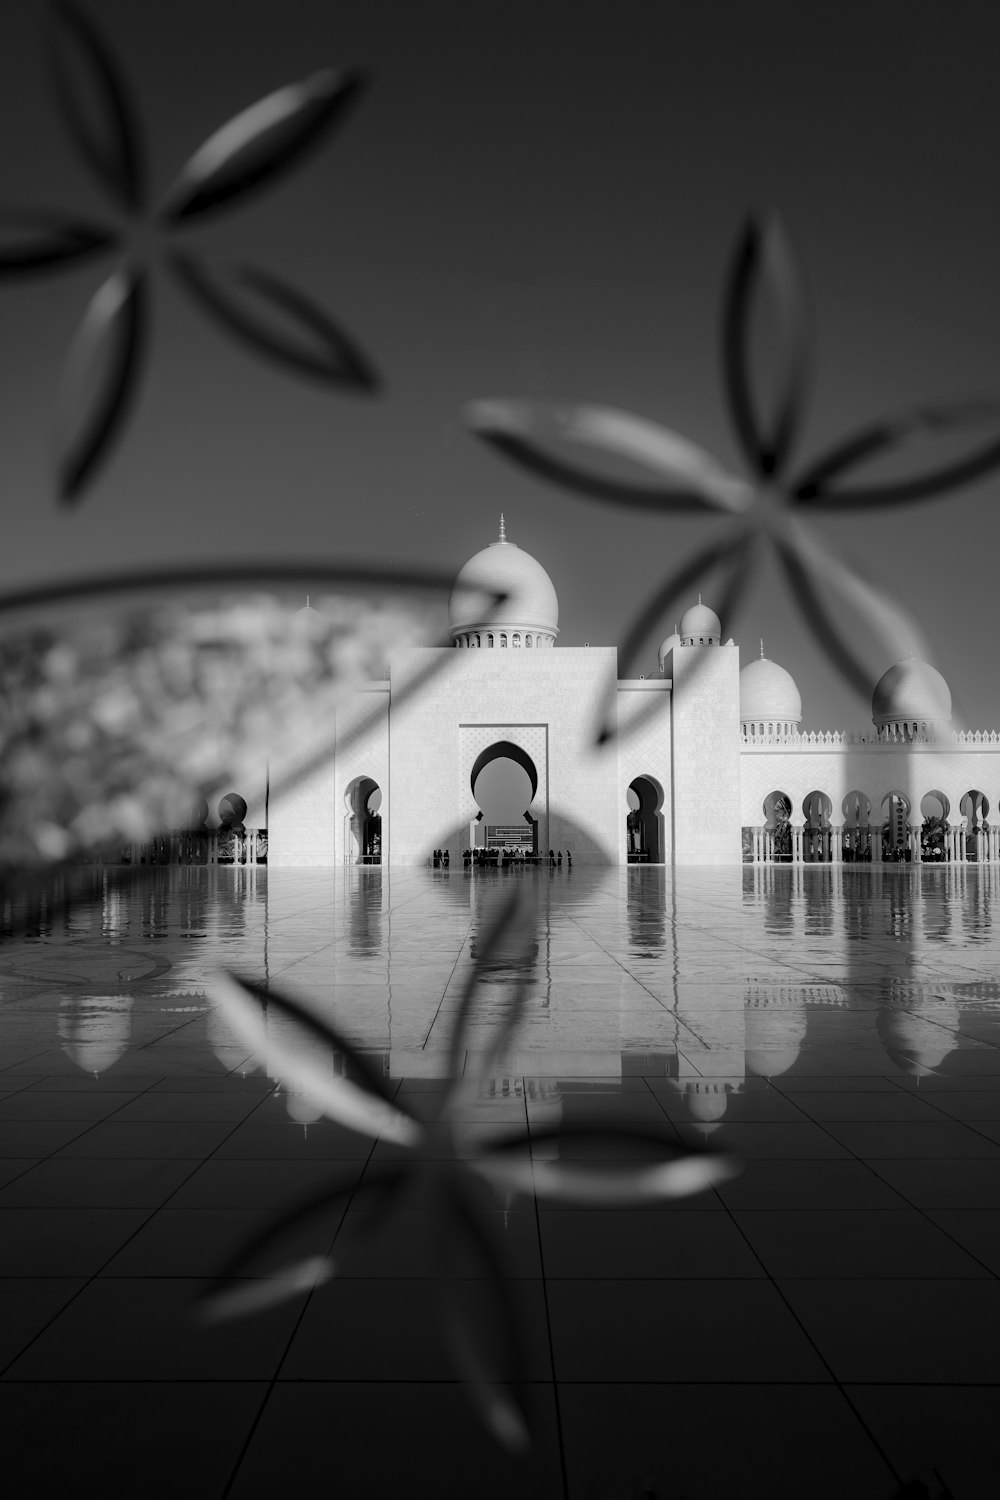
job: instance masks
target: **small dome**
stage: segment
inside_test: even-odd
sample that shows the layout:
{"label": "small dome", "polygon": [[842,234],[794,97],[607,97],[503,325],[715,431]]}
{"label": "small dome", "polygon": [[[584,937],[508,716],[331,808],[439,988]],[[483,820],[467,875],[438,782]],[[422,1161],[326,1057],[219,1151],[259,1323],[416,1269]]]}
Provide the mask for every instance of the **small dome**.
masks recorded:
{"label": "small dome", "polygon": [[876,728],[899,722],[940,723],[950,721],[952,713],[951,693],[943,676],[927,663],[912,656],[889,668],[878,681],[872,697],[872,719]]}
{"label": "small dome", "polygon": [[658,649],[658,664],[661,675],[664,671],[664,667],[665,661],[675,647],[681,645],[681,638],[679,633],[676,630],[665,639],[660,645]]}
{"label": "small dome", "polygon": [[[455,580],[449,600],[450,633],[454,639],[469,631],[502,629],[539,633],[550,645],[558,631],[558,602],[555,590],[546,571],[532,556],[505,538],[501,521],[501,538],[476,554],[462,567]],[[493,595],[502,593],[506,596],[500,605],[493,604]]]}
{"label": "small dome", "polygon": [[681,643],[694,644],[704,643],[721,644],[722,629],[719,617],[707,606],[703,605],[699,596],[698,603],[684,612],[680,624]]}
{"label": "small dome", "polygon": [[788,671],[768,659],[761,657],[748,663],[739,673],[740,718],[744,721],[799,722],[801,718],[801,698],[795,682]]}

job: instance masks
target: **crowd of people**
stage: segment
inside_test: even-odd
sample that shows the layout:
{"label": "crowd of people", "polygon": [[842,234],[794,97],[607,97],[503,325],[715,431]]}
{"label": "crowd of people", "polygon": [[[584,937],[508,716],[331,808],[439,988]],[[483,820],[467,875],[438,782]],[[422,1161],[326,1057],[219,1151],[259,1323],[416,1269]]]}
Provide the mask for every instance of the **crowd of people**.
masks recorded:
{"label": "crowd of people", "polygon": [[[463,850],[463,868],[505,868],[512,865],[523,866],[548,866],[555,868],[563,866],[563,851],[548,850],[548,855],[536,854],[518,846],[471,847]],[[435,849],[432,859],[433,868],[450,868],[449,850]],[[572,853],[567,849],[565,857],[567,866],[572,867]]]}

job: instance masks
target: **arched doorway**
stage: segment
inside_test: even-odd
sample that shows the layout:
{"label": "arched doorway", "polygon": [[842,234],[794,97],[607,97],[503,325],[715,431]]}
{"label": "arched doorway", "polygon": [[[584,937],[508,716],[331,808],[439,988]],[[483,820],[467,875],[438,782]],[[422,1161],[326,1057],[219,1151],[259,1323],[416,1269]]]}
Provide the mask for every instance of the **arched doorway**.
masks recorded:
{"label": "arched doorway", "polygon": [[852,790],[843,798],[841,809],[843,820],[843,858],[845,862],[866,862],[871,860],[870,826],[871,804],[867,795],[859,790]]}
{"label": "arched doorway", "polygon": [[626,795],[627,805],[626,826],[628,863],[645,863],[658,864],[664,862],[663,790],[654,778],[643,775],[634,779],[629,786]]}
{"label": "arched doorway", "polygon": [[382,864],[382,818],[381,813],[382,791],[373,778],[361,775],[351,782],[345,795],[346,817],[344,863],[371,865]]}
{"label": "arched doorway", "polygon": [[500,740],[489,746],[478,755],[471,769],[470,784],[474,801],[479,810],[470,827],[470,848],[488,855],[495,850],[497,858],[505,850],[514,852],[521,857],[538,856],[538,820],[530,810],[538,789],[539,781],[537,769],[530,755],[520,746],[508,740]]}
{"label": "arched doorway", "polygon": [[909,799],[901,791],[893,790],[882,797],[881,808],[882,822],[881,826],[882,856],[884,860],[892,862],[907,862],[910,857],[908,824],[910,809]]}
{"label": "arched doorway", "polygon": [[770,858],[776,861],[791,862],[792,854],[790,819],[792,805],[790,796],[777,788],[764,799],[763,808],[766,822],[765,833],[769,849]]}
{"label": "arched doorway", "polygon": [[803,799],[802,810],[804,819],[803,840],[803,862],[827,862],[831,856],[830,849],[832,802],[828,795],[818,790],[813,790]]}
{"label": "arched doorway", "polygon": [[934,863],[944,863],[947,858],[946,836],[948,829],[948,816],[950,809],[950,800],[940,789],[933,789],[922,797],[920,804],[921,821],[921,862]]}
{"label": "arched doorway", "polygon": [[987,817],[989,810],[989,801],[979,789],[969,789],[960,800],[960,812],[967,825],[965,834],[966,848],[966,860],[976,862],[979,856],[980,834],[988,828]]}

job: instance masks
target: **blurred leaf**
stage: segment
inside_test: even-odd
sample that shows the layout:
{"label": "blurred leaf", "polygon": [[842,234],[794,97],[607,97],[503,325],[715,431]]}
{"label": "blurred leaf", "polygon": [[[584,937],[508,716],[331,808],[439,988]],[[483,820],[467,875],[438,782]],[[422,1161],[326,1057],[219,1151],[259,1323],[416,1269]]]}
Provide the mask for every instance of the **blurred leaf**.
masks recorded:
{"label": "blurred leaf", "polygon": [[135,392],[146,336],[146,279],[131,266],[116,270],[100,287],[88,307],[68,355],[63,378],[57,451],[60,499],[66,504],[78,500],[98,465],[105,460]]}
{"label": "blurred leaf", "polygon": [[55,213],[36,209],[0,210],[0,277],[43,272],[53,268],[60,268],[73,261],[85,259],[116,244],[116,236],[102,228],[81,222],[72,222]]}
{"label": "blurred leaf", "polygon": [[[382,1083],[359,1052],[325,1022],[321,1021],[288,997],[231,973],[217,973],[211,984],[211,994],[224,1011],[228,1021],[249,1048],[268,1057],[268,1065],[284,1083],[323,1108],[330,1119],[348,1129],[406,1146],[417,1147],[424,1133],[422,1125],[396,1106]],[[316,1041],[343,1054],[362,1077],[365,1088],[324,1068],[314,1052]],[[296,1047],[266,1026],[265,1013],[271,1009],[293,1020],[305,1035],[302,1047]]]}
{"label": "blurred leaf", "polygon": [[[725,298],[723,329],[724,378],[733,424],[751,470],[762,476],[780,475],[800,429],[806,394],[808,358],[805,300],[797,263],[781,221],[773,217],[763,224],[751,219],[737,246]],[[770,298],[779,314],[781,343],[777,392],[773,419],[765,422],[754,394],[754,381],[751,371],[751,322],[756,306],[765,296]]]}
{"label": "blurred leaf", "polygon": [[325,69],[300,82],[280,88],[239,113],[213,134],[185,164],[159,213],[166,222],[176,224],[203,215],[231,199],[249,194],[273,175],[288,169],[346,113],[361,91],[365,81],[359,73]]}
{"label": "blurred leaf", "polygon": [[[752,502],[753,488],[730,474],[709,453],[665,427],[617,409],[587,405],[529,402],[496,398],[469,403],[464,410],[464,421],[471,431],[527,469],[585,495],[637,508],[674,511],[741,512]],[[656,483],[646,485],[613,479],[566,461],[558,452],[558,444],[578,445],[616,459],[624,459],[648,472]]]}
{"label": "blurred leaf", "polygon": [[206,1300],[201,1309],[202,1317],[209,1322],[225,1321],[267,1310],[310,1291],[332,1278],[335,1268],[332,1257],[312,1256],[286,1266],[281,1275],[266,1279],[230,1282],[225,1288],[214,1293],[210,1300]]}
{"label": "blurred leaf", "polygon": [[833,614],[824,607],[818,590],[822,580],[814,577],[812,560],[784,537],[776,536],[775,543],[779,560],[792,593],[820,645],[846,681],[865,699],[870,697],[872,685],[870,664],[853,650]]}
{"label": "blurred leaf", "polygon": [[[791,488],[796,503],[814,508],[843,510],[872,506],[899,504],[928,498],[971,482],[1000,467],[1000,405],[993,403],[968,403],[921,408],[871,424],[818,459]],[[925,473],[906,478],[838,488],[829,482],[877,455],[892,453],[917,437],[946,438],[969,427],[976,428],[985,425],[994,429],[994,437],[974,451]]]}
{"label": "blurred leaf", "polygon": [[[335,1275],[336,1265],[333,1254],[301,1254],[302,1235],[315,1222],[325,1223],[335,1211],[351,1201],[375,1211],[362,1216],[370,1229],[381,1226],[405,1176],[404,1169],[394,1164],[372,1167],[360,1183],[353,1171],[327,1185],[322,1191],[289,1208],[244,1243],[196,1299],[200,1314],[208,1321],[221,1321],[253,1313],[313,1289]],[[262,1263],[269,1256],[278,1262],[265,1271]]]}
{"label": "blurred leaf", "polygon": [[[604,1150],[621,1148],[621,1158],[608,1161],[530,1159],[525,1147],[504,1146],[468,1163],[469,1168],[487,1180],[498,1191],[534,1196],[538,1201],[567,1202],[596,1207],[634,1206],[693,1195],[737,1175],[741,1168],[733,1158],[704,1151],[681,1155],[659,1136],[622,1127],[613,1129],[563,1125],[553,1130],[531,1132],[530,1146],[575,1142]],[[638,1145],[668,1159],[653,1161],[628,1161]]]}
{"label": "blurred leaf", "polygon": [[[620,675],[626,679],[650,633],[658,623],[663,624],[694,587],[714,568],[721,569],[724,580],[719,612],[723,618],[730,618],[752,575],[752,565],[757,549],[757,539],[748,528],[738,525],[731,528],[716,542],[703,549],[669,576],[666,583],[659,586],[629,623],[625,639],[619,649]],[[649,706],[632,719],[621,737],[617,722],[617,680],[610,685],[599,707],[599,721],[595,731],[595,744],[599,746],[636,732],[658,708],[656,700],[651,696]]]}
{"label": "blurred leaf", "polygon": [[[489,1075],[497,1058],[501,1056],[515,1033],[523,1013],[527,984],[523,958],[519,961],[519,954],[533,953],[536,934],[528,887],[515,885],[503,891],[486,889],[481,899],[480,920],[476,943],[476,960],[464,987],[452,1029],[449,1051],[448,1072],[455,1082],[445,1108],[450,1109],[456,1099],[471,1086],[475,1078]],[[504,1006],[498,1033],[468,1079],[464,1077],[463,1068],[469,1029],[475,1022],[476,995],[481,994],[483,970],[492,963],[502,947],[505,968],[519,975],[515,991]]]}
{"label": "blurred leaf", "polygon": [[[509,1275],[490,1238],[486,1235],[469,1199],[465,1184],[456,1176],[448,1182],[448,1207],[445,1249],[450,1260],[449,1273],[436,1282],[442,1306],[445,1334],[459,1372],[487,1428],[501,1445],[514,1452],[524,1452],[532,1443],[520,1324]],[[468,1263],[476,1267],[477,1276],[469,1277]]]}
{"label": "blurred leaf", "polygon": [[181,283],[198,303],[227,329],[259,352],[304,374],[368,392],[376,390],[379,380],[363,353],[320,307],[296,290],[270,274],[251,267],[214,268],[192,255],[174,254],[170,262]]}
{"label": "blurred leaf", "polygon": [[69,0],[51,0],[51,56],[58,100],[71,136],[89,167],[120,206],[130,211],[141,210],[145,197],[144,168],[137,121],[129,99],[124,78],[99,33],[84,12]]}

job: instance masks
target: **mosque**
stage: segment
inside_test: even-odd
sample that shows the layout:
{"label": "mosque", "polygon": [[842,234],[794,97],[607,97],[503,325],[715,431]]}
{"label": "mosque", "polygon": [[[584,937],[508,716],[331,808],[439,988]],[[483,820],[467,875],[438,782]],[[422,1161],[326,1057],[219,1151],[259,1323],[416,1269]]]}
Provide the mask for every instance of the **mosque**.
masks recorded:
{"label": "mosque", "polygon": [[[739,648],[700,596],[659,649],[655,674],[619,679],[615,646],[559,647],[557,594],[543,565],[506,536],[502,516],[499,537],[468,560],[455,579],[449,602],[451,647],[407,647],[391,655],[384,678],[367,683],[339,708],[333,751],[307,776],[271,793],[267,817],[269,864],[282,866],[425,865],[438,851],[461,870],[470,850],[502,846],[540,855],[566,850],[577,864],[730,865],[771,862],[1000,861],[1000,828],[987,820],[1000,795],[1000,736],[951,729],[951,695],[942,674],[915,657],[890,665],[873,688],[871,730],[803,733],[801,695],[790,673],[761,653],[741,668]],[[479,774],[497,758],[522,766],[530,784],[530,800],[515,825],[490,825],[475,797]],[[618,732],[596,745],[597,726],[610,721]],[[271,788],[282,787],[281,767],[271,766]]]}

